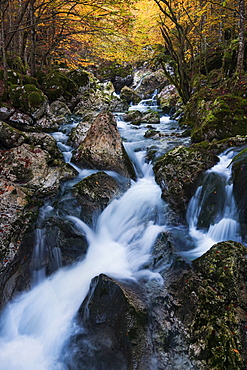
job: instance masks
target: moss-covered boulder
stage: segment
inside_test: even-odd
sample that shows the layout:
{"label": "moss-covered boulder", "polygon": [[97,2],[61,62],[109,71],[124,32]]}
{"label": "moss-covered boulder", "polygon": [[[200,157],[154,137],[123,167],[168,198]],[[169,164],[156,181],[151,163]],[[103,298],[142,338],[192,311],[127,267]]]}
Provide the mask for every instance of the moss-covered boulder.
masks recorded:
{"label": "moss-covered boulder", "polygon": [[45,96],[43,92],[34,85],[30,84],[21,86],[17,85],[11,85],[9,89],[9,94],[11,102],[13,106],[22,110],[23,112],[31,114],[35,119],[41,118],[45,113],[47,109],[48,105],[47,97]]}
{"label": "moss-covered boulder", "polygon": [[138,110],[130,110],[124,114],[123,119],[127,122],[129,122],[134,125],[140,125],[142,121],[143,113]]}
{"label": "moss-covered boulder", "polygon": [[24,143],[27,138],[26,134],[14,128],[6,123],[2,121],[0,121],[0,148],[3,149],[10,148],[21,145],[23,143]]}
{"label": "moss-covered boulder", "polygon": [[47,95],[50,102],[57,100],[60,98],[63,98],[68,101],[69,100],[78,93],[78,89],[79,89],[78,85],[70,78],[64,73],[61,72],[56,70],[52,72],[48,74],[47,74],[43,80],[41,87],[45,94]]}
{"label": "moss-covered boulder", "polygon": [[141,97],[135,92],[136,91],[130,88],[131,87],[124,86],[121,90],[120,94],[120,98],[126,100],[128,104],[133,103],[133,104],[137,104],[141,101]]}
{"label": "moss-covered boulder", "polygon": [[80,88],[84,87],[89,84],[90,78],[90,74],[86,71],[80,68],[72,70],[66,75]]}
{"label": "moss-covered boulder", "polygon": [[188,126],[192,127],[191,138],[193,142],[197,142],[205,140],[212,141],[213,139],[220,140],[238,135],[246,135],[247,127],[247,99],[240,97],[240,96],[228,94],[216,97],[209,94],[202,97],[201,93],[194,96],[185,108],[185,113],[183,117],[182,122]]}
{"label": "moss-covered boulder", "polygon": [[77,165],[88,168],[92,168],[102,170],[111,170],[128,177],[135,177],[134,169],[128,156],[125,150],[118,130],[116,121],[112,113],[105,111],[99,113],[93,122],[83,142],[73,154],[73,160]]}
{"label": "moss-covered boulder", "polygon": [[193,194],[195,190],[198,179],[203,172],[217,163],[218,159],[215,155],[201,147],[187,147],[179,146],[168,152],[157,160],[154,166],[155,177],[158,184],[161,186],[163,199],[167,201],[175,212],[184,215],[186,210],[186,205]]}
{"label": "moss-covered boulder", "polygon": [[189,352],[198,369],[219,370],[244,370],[247,357],[247,339],[246,335],[247,293],[247,263],[246,259],[247,251],[246,247],[239,243],[229,241],[214,245],[208,252],[199,258],[193,261],[193,269],[186,269],[176,276],[172,277],[168,291],[173,297],[173,307],[176,315],[185,326],[184,331],[188,330],[189,338]]}

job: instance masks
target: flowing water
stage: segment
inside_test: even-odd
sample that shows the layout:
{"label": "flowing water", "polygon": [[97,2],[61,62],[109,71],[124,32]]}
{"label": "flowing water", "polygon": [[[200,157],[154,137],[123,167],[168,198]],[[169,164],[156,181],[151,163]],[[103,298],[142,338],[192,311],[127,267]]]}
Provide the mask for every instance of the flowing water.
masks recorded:
{"label": "flowing water", "polygon": [[[75,332],[74,318],[89,289],[91,279],[102,273],[116,279],[126,279],[135,280],[144,276],[148,279],[155,279],[161,283],[163,278],[157,273],[144,268],[149,260],[156,238],[166,227],[164,217],[164,204],[161,198],[161,191],[154,179],[151,165],[145,161],[146,148],[153,150],[159,155],[186,141],[180,137],[177,123],[164,116],[158,126],[159,130],[166,135],[158,141],[143,138],[144,133],[147,129],[145,124],[135,127],[122,121],[121,114],[117,114],[118,126],[124,141],[126,149],[134,165],[138,177],[137,181],[132,181],[130,188],[119,198],[112,201],[102,212],[94,226],[90,227],[77,217],[69,214],[64,216],[80,234],[86,237],[88,244],[87,254],[71,266],[61,268],[61,250],[57,247],[53,248],[52,260],[56,271],[49,277],[45,276],[44,260],[46,227],[45,220],[56,212],[56,200],[49,202],[42,207],[37,223],[33,256],[33,282],[31,290],[21,294],[8,304],[2,314],[0,324],[0,370],[67,370],[68,368],[62,360],[62,354],[65,344]],[[224,178],[225,203],[207,231],[199,229],[198,222],[204,198],[203,184],[198,190],[191,202],[187,214],[190,235],[195,242],[196,248],[189,252],[189,257],[202,254],[213,243],[229,237],[239,241],[237,212],[232,195],[232,186],[230,182],[230,170],[227,166],[231,159],[232,154],[228,153],[221,160],[208,174],[217,173]],[[73,119],[71,124],[62,127],[60,132],[54,134],[66,162],[70,163],[73,149],[67,145],[68,131],[77,124]],[[67,182],[61,186],[61,195],[66,194],[74,184],[95,171],[86,169],[82,170],[72,164],[79,173],[76,178]],[[125,181],[118,174],[107,172],[120,182]],[[147,102],[143,101],[143,110],[147,109]],[[222,232],[222,226],[229,231]]]}
{"label": "flowing water", "polygon": [[237,153],[236,150],[228,150],[219,156],[219,162],[212,168],[205,172],[202,183],[197,189],[188,206],[187,213],[187,220],[189,227],[189,234],[194,242],[196,248],[184,253],[190,260],[200,256],[208,250],[216,243],[223,241],[231,240],[241,242],[240,227],[238,217],[238,212],[233,193],[233,188],[231,168],[231,161]]}

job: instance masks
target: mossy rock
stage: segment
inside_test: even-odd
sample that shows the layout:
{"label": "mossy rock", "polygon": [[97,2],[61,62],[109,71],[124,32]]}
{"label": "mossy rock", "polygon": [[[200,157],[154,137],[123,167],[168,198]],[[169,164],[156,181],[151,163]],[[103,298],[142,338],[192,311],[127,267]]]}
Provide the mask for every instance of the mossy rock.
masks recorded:
{"label": "mossy rock", "polygon": [[229,94],[230,95],[221,96],[211,101],[200,100],[200,101],[194,103],[193,109],[195,110],[189,120],[184,120],[188,125],[194,124],[191,134],[191,138],[193,142],[197,142],[205,140],[210,141],[214,139],[221,140],[229,137],[233,137],[239,135],[246,135],[247,129],[247,100],[238,96]]}
{"label": "mossy rock", "polygon": [[18,72],[22,74],[25,74],[26,72],[26,68],[21,57],[17,56],[13,56],[13,53],[10,58],[7,58],[7,63],[9,67],[13,70]]}
{"label": "mossy rock", "polygon": [[43,92],[36,87],[37,86],[30,84],[29,84],[21,86],[17,85],[12,85],[9,90],[9,93],[10,99],[14,107],[22,109],[25,112],[29,112],[33,110],[38,108],[45,102],[46,98]]}
{"label": "mossy rock", "polygon": [[243,359],[246,355],[246,350],[241,332],[246,318],[246,288],[247,264],[246,259],[247,249],[241,243],[236,243],[230,241],[220,243],[214,246],[204,255],[192,262],[196,270],[200,273],[204,279],[201,287],[198,291],[198,309],[193,328],[194,334],[194,340],[199,340],[205,342],[205,347],[201,355],[205,358],[210,369],[224,370],[227,369],[235,370],[244,369]]}
{"label": "mossy rock", "polygon": [[69,100],[78,93],[78,85],[71,79],[65,74],[59,71],[54,71],[46,75],[42,84],[42,88],[45,93],[48,97],[49,101],[54,101],[62,97],[66,99],[67,100]]}
{"label": "mossy rock", "polygon": [[247,189],[246,185],[247,181],[247,148],[245,148],[234,158],[232,162],[233,184],[233,189],[236,202],[238,207],[239,213],[240,222],[243,235],[246,235],[247,231]]}
{"label": "mossy rock", "polygon": [[[7,72],[8,80],[8,84],[17,84],[19,85],[23,83],[23,75],[20,73],[16,71],[12,70],[8,70]],[[4,70],[2,69],[0,69],[0,80],[3,80],[4,78]]]}
{"label": "mossy rock", "polygon": [[195,190],[201,174],[218,162],[218,158],[212,153],[204,148],[179,146],[171,150],[157,160],[154,166],[154,172],[157,183],[161,186],[163,199],[169,202],[173,210],[178,214],[184,216],[188,202]]}
{"label": "mossy rock", "polygon": [[82,87],[86,86],[89,82],[90,78],[89,77],[89,73],[79,68],[78,69],[70,71],[67,76],[77,85],[80,87]]}

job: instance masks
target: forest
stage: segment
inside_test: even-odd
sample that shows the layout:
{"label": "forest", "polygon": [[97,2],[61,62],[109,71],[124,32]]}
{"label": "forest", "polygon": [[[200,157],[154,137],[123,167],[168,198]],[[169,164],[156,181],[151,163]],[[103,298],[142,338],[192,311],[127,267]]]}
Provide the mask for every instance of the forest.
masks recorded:
{"label": "forest", "polygon": [[0,0],[0,311],[0,370],[176,370],[246,370],[247,356],[247,100],[246,0]]}
{"label": "forest", "polygon": [[221,80],[243,75],[245,65],[245,1],[201,1],[131,0],[127,1],[117,0],[97,1],[23,0],[15,1],[1,0],[1,61],[2,79],[6,90],[8,86],[8,70],[12,69],[37,79],[40,71],[48,71],[52,66],[74,68],[105,63],[128,65],[135,65],[145,61],[154,65],[158,63],[162,66],[167,76],[176,87],[185,105],[189,100],[193,89],[199,87],[201,76],[208,76],[211,70],[221,68]]}

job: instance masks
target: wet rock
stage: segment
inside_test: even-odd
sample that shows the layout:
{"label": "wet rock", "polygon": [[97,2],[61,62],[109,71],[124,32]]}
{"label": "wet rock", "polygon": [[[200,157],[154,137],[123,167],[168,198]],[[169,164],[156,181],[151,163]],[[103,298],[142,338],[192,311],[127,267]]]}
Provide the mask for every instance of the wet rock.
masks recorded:
{"label": "wet rock", "polygon": [[189,335],[189,348],[190,356],[194,361],[197,369],[236,369],[244,369],[247,356],[246,316],[247,288],[246,284],[247,260],[246,261],[247,249],[239,243],[229,241],[216,244],[205,254],[201,257],[193,261],[193,265],[194,269],[185,269],[178,275],[172,277],[168,283],[168,290],[173,298],[173,302],[172,306],[176,316],[180,319]]}
{"label": "wet rock", "polygon": [[17,112],[15,112],[9,119],[10,124],[17,128],[21,129],[33,127],[34,123],[34,121],[28,114]]}
{"label": "wet rock", "polygon": [[240,222],[243,236],[247,235],[247,190],[246,186],[247,180],[247,149],[245,148],[233,159],[232,163],[233,163],[232,167],[233,179],[233,189],[235,198],[239,212]]}
{"label": "wet rock", "polygon": [[[75,148],[78,148],[79,146],[84,140],[91,125],[91,122],[85,121],[83,119],[83,121],[79,123],[76,127],[71,130],[68,141],[68,144]],[[93,118],[92,116],[91,120],[92,120],[96,117]],[[85,119],[87,119],[86,117]]]}
{"label": "wet rock", "polygon": [[115,75],[112,80],[116,93],[120,93],[121,89],[125,86],[130,87],[133,81],[133,77],[132,75],[128,75],[125,77],[121,77],[123,76]]}
{"label": "wet rock", "polygon": [[143,71],[143,73],[140,82],[135,89],[136,93],[142,97],[142,99],[146,99],[151,98],[151,97],[156,89],[161,89],[166,85],[168,84],[167,78],[166,78],[162,69],[160,69],[154,72],[152,71]]}
{"label": "wet rock", "polygon": [[130,88],[131,87],[124,86],[121,90],[120,94],[120,98],[127,101],[128,104],[133,103],[134,105],[139,103],[141,101],[141,97],[135,92],[136,91]]}
{"label": "wet rock", "polygon": [[[74,362],[87,365],[93,362],[97,368],[100,363],[109,364],[111,370],[117,367],[123,369],[141,369],[146,370],[151,368],[150,355],[152,350],[151,345],[146,336],[148,319],[145,299],[140,286],[134,282],[119,282],[104,275],[101,275],[93,279],[89,293],[79,311],[78,318],[79,323],[83,322],[84,332],[75,337],[70,346],[74,348]],[[85,344],[92,342],[91,346]],[[113,360],[114,366],[111,368],[112,362]]]}
{"label": "wet rock", "polygon": [[114,198],[120,195],[119,184],[110,176],[103,172],[99,172],[89,176],[81,181],[73,187],[73,192],[82,208],[81,215],[82,220],[88,224],[92,224],[92,219],[94,214],[100,214],[103,210],[110,202]]}
{"label": "wet rock", "polygon": [[174,113],[174,112],[176,109],[176,107],[180,99],[176,89],[175,86],[171,85],[168,85],[161,90],[157,97],[158,102],[164,113],[169,114]]}
{"label": "wet rock", "polygon": [[143,114],[142,121],[149,124],[159,124],[160,122],[160,116],[158,112],[151,109],[148,110],[148,111]]}
{"label": "wet rock", "polygon": [[197,182],[202,173],[218,162],[218,157],[217,157],[209,151],[202,148],[185,147],[180,146],[173,149],[157,160],[154,166],[155,177],[158,184],[161,186],[163,199],[167,201],[175,212],[181,215],[185,215],[186,210],[186,206],[193,193],[195,190]]}
{"label": "wet rock", "polygon": [[142,116],[143,118],[142,112],[141,112],[137,110],[132,110],[134,111],[128,111],[128,112],[124,114],[123,119],[127,122],[129,122],[134,125],[140,125],[142,121]]}
{"label": "wet rock", "polygon": [[24,143],[27,138],[27,136],[22,132],[12,127],[6,123],[2,121],[0,121],[0,144],[2,148],[2,149],[11,148],[15,146],[18,146]]}
{"label": "wet rock", "polygon": [[63,160],[63,156],[59,150],[58,149],[56,141],[52,136],[47,133],[27,133],[26,135],[27,139],[27,143],[32,146],[41,148],[42,150],[47,151],[50,155],[51,157],[49,161],[49,165],[53,164],[54,165],[58,164],[62,164],[61,160]]}
{"label": "wet rock", "polygon": [[238,135],[246,135],[247,119],[246,104],[247,100],[241,97],[228,94],[223,96],[217,97],[213,96],[213,94],[205,94],[203,97],[201,92],[196,94],[186,106],[182,119],[182,123],[192,127],[191,138],[193,142],[199,142],[204,140],[211,141],[214,139],[220,140]]}
{"label": "wet rock", "polygon": [[124,148],[122,142],[120,135],[118,131],[116,122],[114,117],[111,113],[103,111],[95,119],[87,133],[85,140],[77,149],[73,156],[73,160],[77,165],[89,168],[94,168],[102,170],[110,170],[115,171],[124,176],[134,176],[134,171],[132,165]]}

